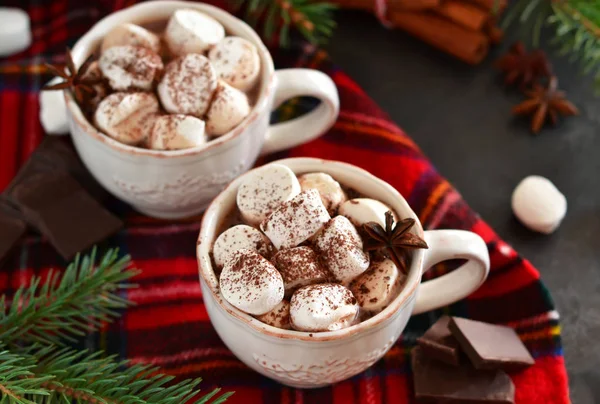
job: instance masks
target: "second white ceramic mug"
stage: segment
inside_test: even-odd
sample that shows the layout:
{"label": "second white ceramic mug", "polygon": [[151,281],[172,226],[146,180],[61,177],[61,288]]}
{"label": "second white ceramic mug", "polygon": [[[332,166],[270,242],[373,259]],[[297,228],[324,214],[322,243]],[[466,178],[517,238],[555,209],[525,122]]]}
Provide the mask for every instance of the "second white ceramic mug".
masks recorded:
{"label": "second white ceramic mug", "polygon": [[[228,133],[198,148],[173,151],[148,150],[125,145],[101,133],[87,120],[69,92],[64,93],[69,115],[71,133],[76,148],[85,165],[103,187],[141,212],[151,216],[163,218],[179,218],[201,213],[214,197],[233,179],[251,168],[260,153],[268,153],[289,148],[316,138],[332,126],[339,113],[339,100],[336,87],[328,76],[316,70],[304,69],[287,69],[275,71],[272,58],[258,36],[247,24],[221,9],[206,4],[180,1],[150,1],[116,12],[102,19],[73,46],[72,54],[77,67],[96,50],[106,33],[119,24],[127,22],[140,24],[168,19],[176,9],[192,8],[208,14],[223,24],[230,35],[237,35],[250,41],[258,48],[262,67],[259,95],[251,113],[240,125]],[[312,96],[322,101],[316,109],[296,119],[273,125],[269,124],[271,111],[284,101],[296,96]]]}

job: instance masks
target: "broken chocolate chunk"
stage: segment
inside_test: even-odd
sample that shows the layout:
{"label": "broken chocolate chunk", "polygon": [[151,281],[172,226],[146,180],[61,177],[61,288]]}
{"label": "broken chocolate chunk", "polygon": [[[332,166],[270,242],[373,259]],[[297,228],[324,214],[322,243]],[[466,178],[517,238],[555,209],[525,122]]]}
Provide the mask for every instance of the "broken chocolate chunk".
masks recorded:
{"label": "broken chocolate chunk", "polygon": [[459,345],[455,338],[452,335],[448,327],[450,317],[446,316],[442,316],[434,325],[429,328],[422,337],[418,338],[417,342],[423,352],[433,358],[454,366],[458,366],[460,363],[460,352]]}
{"label": "broken chocolate chunk", "polygon": [[449,323],[449,329],[476,369],[499,369],[512,370],[522,368],[534,364],[534,360],[514,330],[509,327],[485,323],[462,318],[453,317]]}
{"label": "broken chocolate chunk", "polygon": [[464,363],[459,366],[453,366],[438,361],[425,354],[420,346],[416,346],[411,353],[415,395],[418,400],[423,400],[427,402],[483,404],[514,404],[515,387],[509,376],[503,370],[478,370],[468,363]]}
{"label": "broken chocolate chunk", "polygon": [[0,199],[0,266],[19,240],[24,234],[26,231],[26,223],[19,217],[19,213],[15,210],[14,212],[4,201]]}

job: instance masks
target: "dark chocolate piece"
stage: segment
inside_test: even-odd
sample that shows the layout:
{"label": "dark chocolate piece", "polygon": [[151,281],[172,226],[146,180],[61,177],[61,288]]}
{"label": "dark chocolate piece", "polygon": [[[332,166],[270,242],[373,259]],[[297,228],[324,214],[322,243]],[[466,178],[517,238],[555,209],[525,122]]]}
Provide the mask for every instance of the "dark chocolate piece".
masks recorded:
{"label": "dark chocolate piece", "polygon": [[449,328],[463,350],[477,369],[497,369],[514,370],[534,364],[534,360],[516,333],[512,328],[470,320],[462,318],[453,317],[449,324]]}
{"label": "dark chocolate piece", "polygon": [[19,218],[19,213],[7,205],[4,201],[0,200],[0,267],[5,259],[25,232],[27,227],[25,222]]}
{"label": "dark chocolate piece", "polygon": [[436,323],[429,328],[422,337],[418,338],[417,342],[423,352],[433,358],[457,367],[460,363],[460,352],[459,345],[455,338],[452,335],[448,327],[450,317],[446,316],[442,316]]}
{"label": "dark chocolate piece", "polygon": [[29,222],[33,224],[41,233],[45,235],[60,254],[66,259],[70,259],[77,253],[110,236],[122,227],[122,222],[104,208],[96,201],[67,173],[39,173],[21,180],[12,191],[12,197]]}
{"label": "dark chocolate piece", "polygon": [[416,399],[431,402],[481,404],[514,404],[515,387],[508,375],[503,370],[476,370],[470,363],[464,363],[459,366],[452,366],[433,359],[423,352],[421,347],[417,346],[411,352],[414,387]]}

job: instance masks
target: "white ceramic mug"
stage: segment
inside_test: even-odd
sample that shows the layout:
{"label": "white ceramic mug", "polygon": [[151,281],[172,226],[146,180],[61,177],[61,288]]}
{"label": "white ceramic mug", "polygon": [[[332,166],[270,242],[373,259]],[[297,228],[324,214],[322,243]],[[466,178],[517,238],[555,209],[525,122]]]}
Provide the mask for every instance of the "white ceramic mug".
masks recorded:
{"label": "white ceramic mug", "polygon": [[[424,231],[417,217],[406,201],[393,187],[362,169],[345,163],[309,158],[292,158],[279,161],[297,174],[312,172],[326,172],[343,184],[349,184],[361,194],[381,201],[388,205],[402,218],[413,217],[416,221],[413,231],[426,240],[429,250],[414,250],[405,287],[384,311],[369,319],[346,329],[329,332],[311,333],[280,329],[265,324],[233,307],[222,297],[209,255],[220,225],[226,217],[235,207],[237,190],[246,175],[236,178],[211,204],[203,217],[197,249],[201,286],[205,305],[212,323],[222,340],[241,361],[261,374],[290,386],[307,388],[318,387],[341,381],[363,371],[383,356],[396,341],[404,329],[410,316],[451,304],[469,295],[485,281],[489,270],[489,256],[485,242],[475,233],[458,230],[446,230]],[[429,281],[421,282],[422,273],[437,263],[450,259],[467,259],[466,263],[450,273]]]}
{"label": "white ceramic mug", "polygon": [[[120,143],[98,131],[85,117],[70,93],[65,91],[71,134],[76,148],[84,163],[100,184],[117,197],[130,204],[139,211],[151,216],[165,218],[176,218],[190,216],[202,212],[210,202],[231,180],[251,168],[260,152],[268,153],[292,147],[316,138],[332,126],[339,112],[339,100],[336,87],[328,76],[315,70],[305,69],[287,69],[275,71],[272,58],[258,36],[247,24],[221,9],[206,4],[180,1],[150,1],[116,12],[102,19],[74,45],[72,53],[76,65],[80,66],[87,57],[97,49],[105,34],[117,25],[126,22],[142,24],[154,21],[167,20],[175,10],[183,8],[195,9],[210,15],[224,25],[229,34],[242,37],[252,42],[258,49],[262,66],[260,89],[255,106],[249,116],[237,127],[228,133],[200,147],[175,151],[160,151],[137,148]],[[320,105],[308,114],[286,122],[269,125],[270,112],[285,100],[299,96],[312,96],[321,100]]]}

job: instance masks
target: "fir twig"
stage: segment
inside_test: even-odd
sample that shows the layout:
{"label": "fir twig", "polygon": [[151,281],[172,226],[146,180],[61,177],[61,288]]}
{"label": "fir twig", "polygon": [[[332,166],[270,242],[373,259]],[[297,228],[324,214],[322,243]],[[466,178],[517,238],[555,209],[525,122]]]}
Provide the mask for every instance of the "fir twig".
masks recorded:
{"label": "fir twig", "polygon": [[75,337],[82,336],[99,328],[102,323],[110,321],[119,314],[117,310],[127,307],[131,303],[118,295],[119,291],[134,286],[125,282],[138,272],[130,268],[131,262],[129,257],[119,258],[117,250],[109,250],[96,266],[96,253],[95,248],[91,255],[81,259],[78,255],[72,264],[68,266],[61,276],[56,272],[51,272],[43,285],[40,277],[34,277],[28,287],[21,287],[16,291],[10,305],[4,295],[0,299],[0,341],[8,345],[19,343],[39,343],[60,345],[67,341],[76,341]]}

